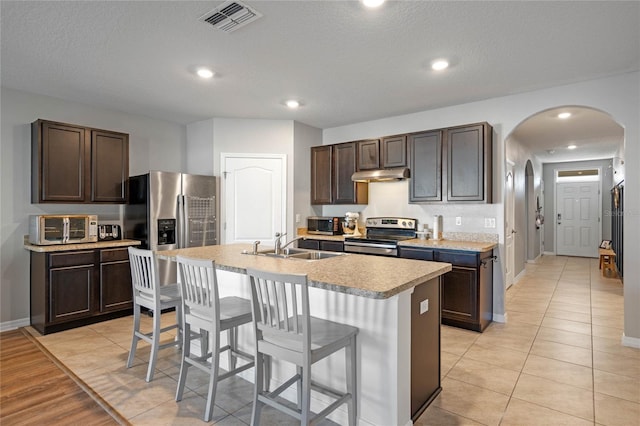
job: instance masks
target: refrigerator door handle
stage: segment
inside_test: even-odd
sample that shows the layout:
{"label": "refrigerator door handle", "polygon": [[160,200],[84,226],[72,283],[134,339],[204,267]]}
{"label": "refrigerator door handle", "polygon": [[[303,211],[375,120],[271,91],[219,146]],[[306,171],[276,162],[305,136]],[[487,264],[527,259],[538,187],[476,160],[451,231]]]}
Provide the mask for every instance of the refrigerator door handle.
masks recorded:
{"label": "refrigerator door handle", "polygon": [[186,216],[185,212],[186,208],[185,201],[185,195],[178,195],[178,201],[177,199],[178,209],[178,224],[177,228],[178,236],[178,248],[186,248]]}

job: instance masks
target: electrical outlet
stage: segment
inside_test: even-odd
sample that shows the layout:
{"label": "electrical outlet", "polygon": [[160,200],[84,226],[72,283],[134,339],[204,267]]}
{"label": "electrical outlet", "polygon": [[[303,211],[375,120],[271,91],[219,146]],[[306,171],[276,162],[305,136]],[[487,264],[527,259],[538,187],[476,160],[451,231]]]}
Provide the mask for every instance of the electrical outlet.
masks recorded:
{"label": "electrical outlet", "polygon": [[456,217],[455,222],[457,226],[463,225],[462,224],[462,218],[460,217]]}
{"label": "electrical outlet", "polygon": [[496,226],[495,218],[485,218],[484,221],[484,227],[487,228],[495,228]]}
{"label": "electrical outlet", "polygon": [[428,311],[429,309],[429,299],[426,299],[420,302],[420,313],[421,315]]}
{"label": "electrical outlet", "polygon": [[301,215],[299,214],[297,214],[296,213],[295,218],[296,223],[300,223],[301,219]]}

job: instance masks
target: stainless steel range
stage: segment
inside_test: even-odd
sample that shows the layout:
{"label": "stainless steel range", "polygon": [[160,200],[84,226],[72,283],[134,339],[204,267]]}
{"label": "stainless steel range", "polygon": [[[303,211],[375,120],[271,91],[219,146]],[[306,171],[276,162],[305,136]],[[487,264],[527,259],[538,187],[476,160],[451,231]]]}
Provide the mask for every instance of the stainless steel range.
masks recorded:
{"label": "stainless steel range", "polygon": [[417,219],[410,218],[388,217],[376,217],[366,219],[366,232],[365,236],[355,237],[345,237],[344,250],[346,252],[387,256],[398,256],[398,251],[397,247],[399,241],[416,238],[417,223]]}

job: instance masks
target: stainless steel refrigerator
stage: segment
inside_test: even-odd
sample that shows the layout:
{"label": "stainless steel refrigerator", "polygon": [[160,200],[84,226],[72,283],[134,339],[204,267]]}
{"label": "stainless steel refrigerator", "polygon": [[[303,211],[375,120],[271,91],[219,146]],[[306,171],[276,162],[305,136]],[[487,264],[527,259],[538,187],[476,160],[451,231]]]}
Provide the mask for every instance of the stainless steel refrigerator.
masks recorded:
{"label": "stainless steel refrigerator", "polygon": [[[182,248],[213,245],[218,244],[218,217],[219,213],[218,180],[215,176],[195,175],[171,172],[151,171],[149,173],[129,178],[129,203],[125,206],[124,223],[124,238],[140,240],[142,248],[160,251]],[[176,267],[175,262],[158,260],[160,284],[176,283]]]}

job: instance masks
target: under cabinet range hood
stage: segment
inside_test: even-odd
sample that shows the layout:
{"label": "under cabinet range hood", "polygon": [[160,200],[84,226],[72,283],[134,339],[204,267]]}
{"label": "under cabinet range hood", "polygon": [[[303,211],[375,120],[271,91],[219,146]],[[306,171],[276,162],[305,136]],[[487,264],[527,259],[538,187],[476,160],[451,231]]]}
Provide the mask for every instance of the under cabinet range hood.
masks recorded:
{"label": "under cabinet range hood", "polygon": [[390,181],[394,181],[406,179],[410,177],[410,168],[403,167],[399,168],[380,169],[354,172],[351,178],[353,182],[367,182]]}

